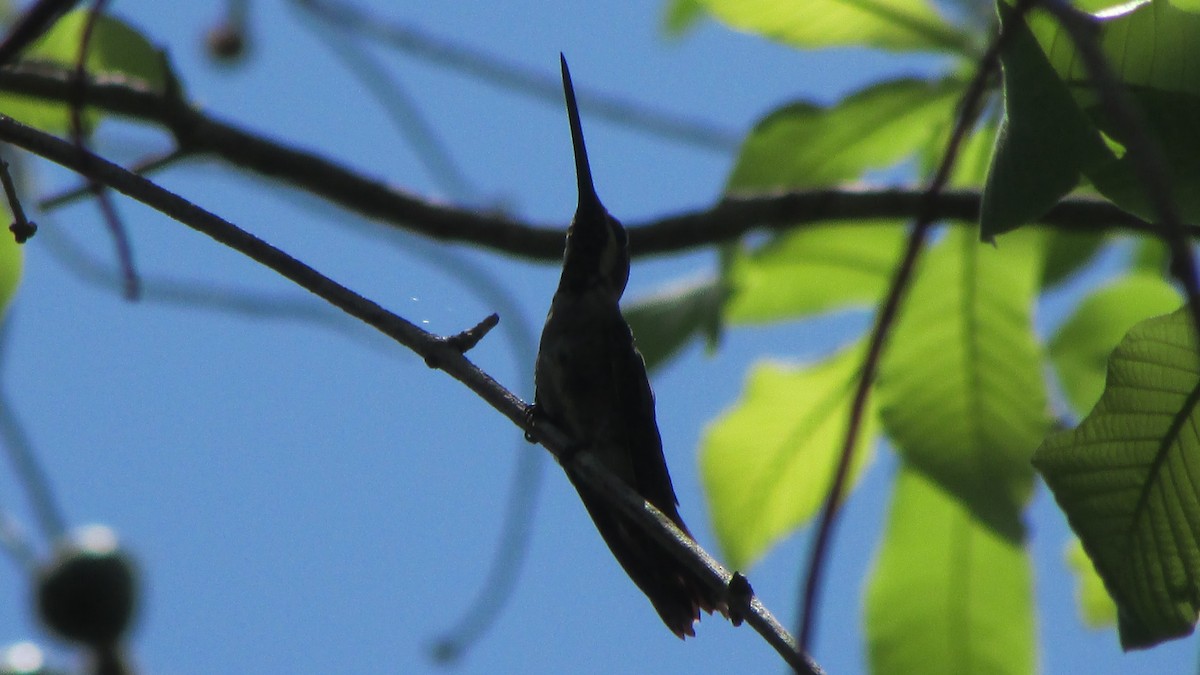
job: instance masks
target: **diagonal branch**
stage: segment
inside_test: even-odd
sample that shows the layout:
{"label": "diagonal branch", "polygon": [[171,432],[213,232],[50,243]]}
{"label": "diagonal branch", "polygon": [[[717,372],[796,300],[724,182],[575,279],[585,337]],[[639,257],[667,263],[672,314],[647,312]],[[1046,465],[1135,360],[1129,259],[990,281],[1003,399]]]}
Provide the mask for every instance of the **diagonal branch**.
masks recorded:
{"label": "diagonal branch", "polygon": [[[563,228],[559,225],[537,224],[504,215],[436,202],[359,173],[330,159],[268,138],[213,117],[175,95],[160,94],[138,81],[112,77],[93,80],[86,87],[87,104],[115,114],[161,125],[172,133],[182,155],[211,154],[239,167],[308,192],[354,212],[435,240],[466,243],[522,258],[548,262],[561,260]],[[951,191],[929,198],[919,189],[862,190],[833,188],[728,197],[711,206],[661,218],[626,224],[634,257],[680,252],[732,240],[754,230],[782,231],[819,223],[889,219],[906,222],[920,205],[928,208],[932,219],[976,222],[981,198],[979,191]],[[1103,201],[1085,198],[1064,199],[1038,221],[1063,230],[1095,232],[1116,229],[1158,235],[1162,230]],[[0,90],[60,101],[69,100],[69,72],[55,66],[24,66],[0,69]],[[1188,227],[1188,237],[1200,237],[1200,228]]]}
{"label": "diagonal branch", "polygon": [[[23,148],[120,192],[255,260],[412,350],[431,367],[445,371],[546,447],[562,462],[569,444],[563,433],[544,421],[532,428],[527,417],[527,404],[464,356],[460,341],[434,335],[342,285],[263,240],[175,194],[90,152],[82,152],[67,142],[0,115],[0,140]],[[724,592],[733,576],[665,517],[587,453],[569,453],[574,469],[593,488],[605,495],[682,562],[694,569],[716,590]],[[751,624],[796,672],[816,674],[822,670],[797,648],[794,641],[758,600],[752,597],[746,622]]]}

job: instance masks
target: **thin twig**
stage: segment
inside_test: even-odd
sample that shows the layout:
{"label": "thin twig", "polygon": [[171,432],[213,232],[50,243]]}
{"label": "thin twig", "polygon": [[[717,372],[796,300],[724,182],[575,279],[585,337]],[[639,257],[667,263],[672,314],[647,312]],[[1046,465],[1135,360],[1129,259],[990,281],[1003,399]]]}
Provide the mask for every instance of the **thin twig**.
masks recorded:
{"label": "thin twig", "polygon": [[4,549],[12,560],[20,567],[22,572],[31,577],[36,574],[40,564],[37,554],[30,540],[18,522],[7,509],[0,509],[0,548]]}
{"label": "thin twig", "polygon": [[33,449],[33,444],[25,430],[18,415],[14,410],[11,399],[0,387],[0,439],[17,480],[27,494],[34,515],[45,539],[51,541],[59,540],[66,533],[66,521],[58,501],[55,497],[48,477]]}
{"label": "thin twig", "polygon": [[[320,19],[362,36],[371,38],[408,53],[515,92],[528,95],[561,106],[561,83],[558,75],[520,65],[497,54],[484,52],[472,47],[435,36],[394,19],[372,14],[347,3],[324,0],[294,0],[294,3]],[[738,147],[741,134],[611,96],[580,89],[578,96],[580,106],[590,114],[627,127],[643,130],[661,137],[720,152],[730,152]]]}
{"label": "thin twig", "polygon": [[448,343],[461,352],[465,353],[476,346],[500,321],[499,314],[493,313],[483,319],[475,326],[452,336],[445,338]]}
{"label": "thin twig", "polygon": [[0,178],[7,201],[14,219],[9,228],[18,244],[23,244],[37,233],[37,225],[28,219],[21,204],[8,162],[0,160]]}
{"label": "thin twig", "polygon": [[[937,220],[937,199],[949,179],[961,143],[975,121],[989,79],[998,65],[998,56],[1010,33],[1001,31],[981,59],[976,73],[963,95],[957,120],[937,170],[920,200],[913,228],[871,332],[866,354],[852,400],[846,434],[837,466],[823,506],[811,549],[800,607],[799,645],[807,653],[816,622],[816,609],[822,576],[835,524],[870,392],[886,342],[914,273],[917,259],[923,248],[932,224]],[[1029,0],[1021,0],[1017,10],[1022,16],[1033,2]]]}
{"label": "thin twig", "polygon": [[361,45],[343,35],[313,27],[313,31],[343,65],[362,85],[381,107],[395,128],[407,140],[418,159],[435,183],[448,197],[461,201],[478,192],[452,154],[448,146],[422,111],[417,101],[400,82]]}
{"label": "thin twig", "polygon": [[[238,167],[280,181],[362,215],[435,240],[461,242],[523,258],[547,262],[561,262],[562,224],[537,224],[504,215],[437,202],[372,179],[324,157],[261,136],[208,115],[173,96],[151,90],[145,84],[122,78],[105,78],[88,84],[88,103],[92,107],[162,125],[174,135],[182,153],[215,155]],[[932,198],[915,189],[854,189],[837,188],[727,197],[714,205],[666,217],[626,224],[634,257],[677,253],[732,240],[755,230],[789,231],[802,226],[844,221],[847,227],[871,219],[907,220],[921,203],[927,203],[935,219],[963,223],[977,222],[981,198],[980,191],[950,191]],[[1117,229],[1158,236],[1160,228],[1125,212],[1106,201],[1089,198],[1066,198],[1037,221],[1059,229],[1083,233]],[[50,100],[67,100],[67,75],[55,67],[24,67],[0,70],[0,89]],[[1200,228],[1188,227],[1189,236],[1200,237]]]}
{"label": "thin twig", "polygon": [[[11,143],[102,183],[251,258],[412,350],[428,363],[455,378],[524,431],[533,435],[558,458],[570,447],[563,433],[544,420],[531,427],[526,413],[528,405],[479,368],[447,340],[430,333],[333,280],[268,243],[175,194],[92,153],[80,158],[79,150],[67,142],[0,115],[0,141]],[[672,527],[666,518],[586,453],[571,453],[581,478],[624,510],[649,534],[664,542],[677,542],[668,548],[722,592],[732,576],[687,536]],[[797,653],[794,641],[757,600],[751,602],[752,614],[745,619],[782,655],[786,662],[804,673],[820,673],[810,659]]]}
{"label": "thin twig", "polygon": [[[32,512],[43,537],[50,541],[56,541],[66,534],[66,519],[47,475],[39,460],[32,441],[24,428],[19,416],[0,379],[0,444],[11,465],[16,481],[26,493]],[[15,523],[0,511],[0,519],[4,519],[5,540],[14,556],[25,559],[33,555],[32,548]],[[10,335],[11,321],[0,322],[0,340],[6,343]],[[5,373],[6,359],[10,351],[5,344],[0,344],[0,374]]]}
{"label": "thin twig", "polygon": [[[169,167],[191,155],[178,149],[173,149],[166,152],[152,155],[138,160],[128,167],[131,172],[143,175],[149,175],[162,169]],[[92,193],[89,184],[85,181],[83,184],[40,198],[36,205],[44,211],[51,210],[67,205]]]}
{"label": "thin twig", "polygon": [[[69,102],[71,138],[83,157],[87,147],[83,119],[83,111],[85,103],[87,75],[86,64],[92,36],[108,0],[97,0],[88,13],[79,40],[79,46],[71,81],[72,95]],[[126,231],[109,196],[100,184],[91,181],[87,187],[97,201],[98,206],[115,247],[119,266],[123,273],[123,288],[125,297],[130,300],[137,300],[140,284],[133,264],[131,245]]]}

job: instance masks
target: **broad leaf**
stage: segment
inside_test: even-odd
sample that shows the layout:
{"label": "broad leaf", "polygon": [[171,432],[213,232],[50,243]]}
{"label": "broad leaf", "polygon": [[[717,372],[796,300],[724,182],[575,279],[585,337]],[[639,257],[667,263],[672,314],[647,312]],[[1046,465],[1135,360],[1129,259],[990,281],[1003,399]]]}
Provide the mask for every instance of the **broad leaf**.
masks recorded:
{"label": "broad leaf", "polygon": [[1048,351],[1064,392],[1076,413],[1082,415],[1089,411],[1100,397],[1104,387],[1105,369],[1109,356],[1120,340],[1133,325],[1147,318],[1168,313],[1178,308],[1181,302],[1179,293],[1161,277],[1144,273],[1135,273],[1095,290],[1075,307],[1072,316],[1065,321],[1048,345]]}
{"label": "broad leaf", "polygon": [[641,298],[621,309],[635,336],[637,347],[644,357],[647,369],[653,369],[665,363],[696,335],[703,335],[711,348],[719,338],[720,310],[724,293],[716,280],[706,279],[672,286],[650,296]]}
{"label": "broad leaf", "polygon": [[1118,606],[1118,622],[1122,644],[1127,648],[1145,647],[1192,632],[1200,605],[1200,427],[1200,359],[1189,313],[1184,308],[1166,316],[1147,320],[1133,327],[1113,352],[1109,362],[1106,388],[1099,402],[1077,429],[1049,436],[1034,455],[1035,462]]}
{"label": "broad leaf", "polygon": [[807,103],[796,103],[777,110],[758,122],[743,144],[727,187],[730,193],[823,186],[860,179],[864,172],[890,167],[941,139],[951,120],[963,83],[953,78],[932,82],[917,80],[894,80],[866,88],[827,108]]}
{"label": "broad leaf", "polygon": [[877,385],[878,401],[885,430],[906,460],[964,503],[979,520],[1000,527],[1023,509],[1032,485],[1029,458],[1048,427],[1045,383],[1031,316],[1040,270],[1038,262],[1039,233],[1031,230],[1007,235],[994,246],[982,244],[965,228],[953,228],[924,256],[885,353]]}
{"label": "broad leaf", "polygon": [[1168,245],[1159,238],[1143,237],[1136,241],[1130,267],[1133,272],[1149,274],[1166,278],[1170,273],[1170,261],[1172,256]]}
{"label": "broad leaf", "polygon": [[[863,360],[861,345],[843,350],[824,362],[798,367],[767,363],[754,367],[739,401],[708,427],[701,442],[700,469],[718,541],[732,568],[745,570],[772,545],[812,518],[820,508],[832,477],[847,429],[850,395]],[[851,475],[851,486],[867,462],[876,427],[874,413],[870,408],[864,418]]]}
{"label": "broad leaf", "polygon": [[877,675],[921,673],[925,675],[978,673],[1025,675],[1034,672],[1036,660],[1031,560],[1022,543],[1021,525],[1015,513],[1004,526],[1005,534],[978,521],[957,497],[946,493],[917,470],[903,465],[896,479],[888,521],[878,557],[866,589],[866,629],[871,672]]}
{"label": "broad leaf", "polygon": [[804,228],[776,238],[755,250],[734,255],[726,272],[731,293],[726,309],[727,319],[732,323],[755,324],[803,317],[844,308],[866,308],[877,302],[886,287],[896,265],[906,234],[904,228],[894,223],[877,224],[853,223]]}
{"label": "broad leaf", "polygon": [[[729,192],[756,191],[830,185],[859,179],[866,172],[890,167],[942,141],[962,84],[950,79],[931,84],[912,80],[894,81],[864,89],[827,109],[800,103],[782,109],[762,120],[745,141],[727,188]],[[726,271],[731,294],[727,309],[730,320],[753,323],[799,317],[849,306],[862,306],[877,301],[896,262],[905,235],[899,223],[861,222],[812,226],[778,235],[758,248],[732,250]]]}
{"label": "broad leaf", "polygon": [[734,28],[804,49],[843,46],[862,46],[898,51],[946,51],[968,55],[972,48],[965,34],[938,16],[933,3],[922,0],[809,0],[802,2],[783,0],[699,0],[714,17]]}
{"label": "broad leaf", "polygon": [[[1169,0],[1152,0],[1140,3],[1129,3],[1098,14],[1098,34],[1100,46],[1130,100],[1134,103],[1173,180],[1173,194],[1186,220],[1200,220],[1200,165],[1195,159],[1200,153],[1200,127],[1194,123],[1200,116],[1200,79],[1195,76],[1195,64],[1200,62],[1200,15],[1172,4]],[[1132,137],[1124,126],[1116,123],[1092,85],[1090,76],[1071,40],[1052,17],[1036,12],[1029,22],[1049,60],[1063,82],[1067,82],[1077,103],[1089,116],[1093,124],[1116,143],[1128,147]],[[1086,169],[1087,176],[1100,192],[1128,210],[1152,220],[1157,219],[1130,154],[1126,151],[1121,158]]]}
{"label": "broad leaf", "polygon": [[1092,628],[1100,628],[1115,625],[1117,620],[1117,609],[1090,559],[1077,538],[1071,541],[1065,553],[1066,562],[1076,577],[1078,585],[1076,595],[1079,607],[1080,616],[1084,624]]}
{"label": "broad leaf", "polygon": [[1053,228],[1044,233],[1045,249],[1042,278],[1040,284],[1043,289],[1051,288],[1069,279],[1093,260],[1096,254],[1101,251],[1107,239],[1107,235],[1103,233],[1081,232],[1074,232]]}
{"label": "broad leaf", "polygon": [[1100,163],[1111,156],[1097,131],[1081,110],[1022,20],[1016,18],[1001,4],[1004,27],[1010,36],[1001,54],[1004,78],[1004,114],[982,200],[980,222],[982,239],[989,241],[997,235],[1031,222],[1043,214],[1078,185],[1083,169]]}

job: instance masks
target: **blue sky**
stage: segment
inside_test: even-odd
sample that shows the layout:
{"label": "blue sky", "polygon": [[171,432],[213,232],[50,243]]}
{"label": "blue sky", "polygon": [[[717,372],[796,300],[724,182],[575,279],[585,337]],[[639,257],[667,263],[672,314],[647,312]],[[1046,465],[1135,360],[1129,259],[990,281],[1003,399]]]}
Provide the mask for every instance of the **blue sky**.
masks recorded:
{"label": "blue sky", "polygon": [[[149,298],[130,305],[109,285],[87,282],[66,257],[74,249],[111,267],[111,244],[90,204],[34,216],[44,229],[27,247],[27,272],[9,323],[2,381],[72,524],[103,522],[114,527],[141,564],[146,592],[132,651],[145,673],[433,672],[429,644],[458,621],[483,582],[498,534],[517,457],[530,452],[542,469],[531,544],[515,598],[493,630],[456,666],[456,672],[781,672],[779,658],[750,630],[707,619],[686,644],[674,639],[611,557],[559,469],[494,410],[410,353],[335,315],[259,266],[137,204],[119,201]],[[708,23],[683,40],[666,40],[659,30],[661,3],[516,2],[373,3],[380,11],[554,76],[560,50],[568,56],[577,88],[616,94],[743,132],[760,116],[795,97],[825,102],[888,75],[931,73],[937,61],[857,52],[800,53]],[[253,3],[251,56],[237,69],[214,67],[202,54],[203,33],[219,16],[217,4],[120,0],[113,8],[168,48],[191,98],[224,119],[313,150],[416,192],[446,197],[381,109],[343,69],[290,2]],[[196,161],[163,173],[158,180],[430,330],[452,334],[498,308],[463,283],[465,259],[512,295],[515,309],[502,315],[502,327],[536,336],[557,279],[558,269],[461,249],[443,250],[212,162]],[[476,192],[472,202],[502,205],[540,223],[565,225],[575,205],[571,153],[564,110],[386,50],[371,50],[421,107]],[[697,478],[695,451],[705,423],[734,402],[747,367],[760,358],[811,359],[845,342],[867,323],[854,316],[768,329],[731,331],[715,356],[694,347],[654,379],[664,444],[685,518],[703,545],[717,553]],[[708,205],[719,195],[732,156],[688,147],[592,118],[584,108],[584,124],[598,192],[614,215],[632,221]],[[1193,638],[1134,655],[1121,655],[1112,631],[1090,632],[1079,626],[1062,558],[1068,530],[1042,488],[1031,515],[1044,672],[1182,672],[1196,669]],[[860,596],[886,505],[894,462],[885,450],[846,507],[826,588],[814,657],[832,673],[864,672]],[[802,533],[779,546],[748,574],[761,598],[790,626],[808,537]],[[251,317],[167,299],[165,278],[195,289],[250,290],[271,297],[271,306],[300,305],[302,318]],[[26,581],[11,564],[0,568],[0,644],[44,636],[28,621]],[[635,263],[627,297],[636,297],[682,276],[713,271],[716,256],[703,252]],[[477,363],[524,397],[531,397],[532,357],[518,356],[497,332],[470,354]],[[102,131],[98,150],[125,161],[167,145],[161,133],[115,123]],[[0,475],[0,503],[31,525],[18,484]],[[68,176],[39,163],[36,186],[47,191],[72,183]]]}

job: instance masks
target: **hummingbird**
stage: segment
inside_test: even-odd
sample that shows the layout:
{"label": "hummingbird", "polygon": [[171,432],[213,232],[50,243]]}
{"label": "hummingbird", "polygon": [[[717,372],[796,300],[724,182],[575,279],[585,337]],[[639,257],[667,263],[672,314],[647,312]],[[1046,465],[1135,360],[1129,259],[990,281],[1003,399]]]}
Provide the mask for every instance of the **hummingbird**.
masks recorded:
{"label": "hummingbird", "polygon": [[[677,508],[678,502],[667,467],[655,415],[655,403],[644,362],[618,304],[631,272],[626,230],[603,206],[593,186],[576,100],[566,60],[560,55],[563,84],[574,152],[579,204],[567,233],[562,274],[542,333],[535,369],[536,394],[530,418],[550,420],[570,437],[579,451],[587,451],[690,536]],[[568,475],[600,534],[621,566],[648,598],[666,625],[680,638],[692,635],[701,610],[711,613],[717,604],[700,577],[674,558],[626,516],[568,471]]]}

